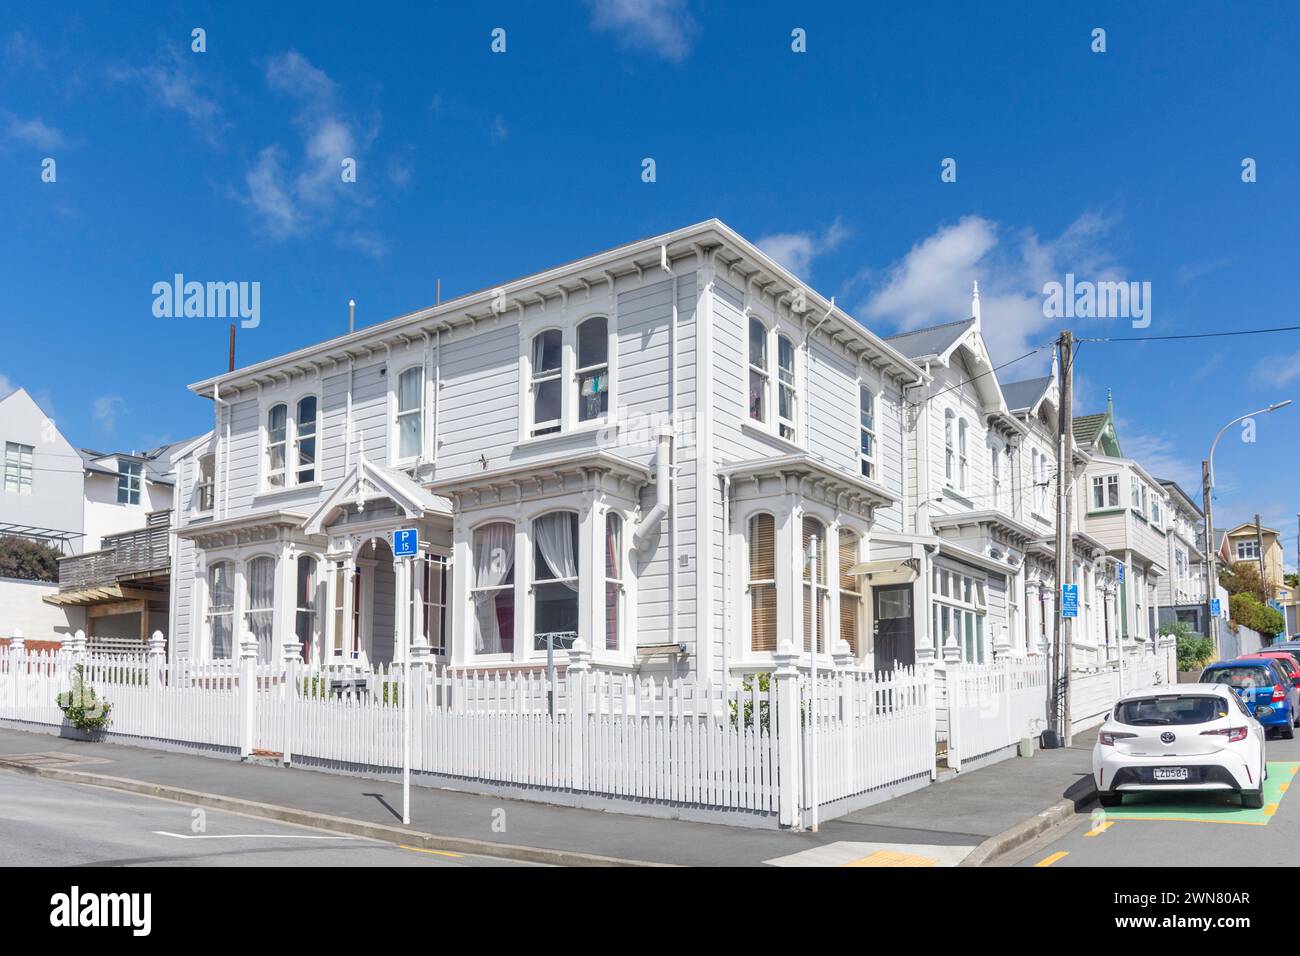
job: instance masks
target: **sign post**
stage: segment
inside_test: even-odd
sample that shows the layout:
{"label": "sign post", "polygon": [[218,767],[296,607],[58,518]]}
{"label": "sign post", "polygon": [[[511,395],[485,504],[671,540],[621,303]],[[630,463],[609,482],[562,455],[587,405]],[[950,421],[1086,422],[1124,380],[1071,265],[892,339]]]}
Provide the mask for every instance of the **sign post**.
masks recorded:
{"label": "sign post", "polygon": [[[410,628],[411,615],[408,607],[401,617],[407,624],[399,629],[403,642],[403,676],[402,695],[403,721],[403,804],[402,819],[403,825],[410,825],[410,767],[411,763],[410,742],[411,734],[409,693],[411,684],[410,679],[411,651]],[[413,569],[419,545],[418,529],[402,529],[393,531],[393,551],[395,558],[406,558],[408,574],[404,590],[408,600],[411,593],[409,572]]]}

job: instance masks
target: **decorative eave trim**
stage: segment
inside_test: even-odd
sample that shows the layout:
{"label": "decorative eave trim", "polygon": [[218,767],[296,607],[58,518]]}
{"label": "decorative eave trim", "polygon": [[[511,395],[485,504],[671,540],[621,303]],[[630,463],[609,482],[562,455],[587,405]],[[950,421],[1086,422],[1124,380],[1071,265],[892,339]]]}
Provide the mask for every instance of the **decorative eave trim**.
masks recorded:
{"label": "decorative eave trim", "polygon": [[793,477],[810,481],[818,488],[830,490],[833,497],[844,499],[846,504],[869,514],[874,508],[891,506],[900,498],[882,485],[839,470],[807,454],[792,454],[729,464],[718,469],[719,474],[729,476],[733,481],[758,480],[765,478],[786,480]]}
{"label": "decorative eave trim", "polygon": [[349,473],[303,523],[303,529],[306,534],[315,535],[324,533],[326,523],[333,514],[347,504],[349,498],[357,494],[361,482],[368,482],[374,493],[364,493],[365,498],[387,498],[393,501],[407,518],[416,519],[432,513],[451,517],[451,502],[427,492],[413,481],[400,474],[374,464],[363,456],[359,456]]}
{"label": "decorative eave trim", "polygon": [[949,559],[972,565],[1005,576],[1011,576],[1019,570],[1019,564],[1015,565],[999,561],[972,551],[950,541],[940,539],[938,546],[938,554]]}
{"label": "decorative eave trim", "polygon": [[653,480],[653,474],[648,468],[628,459],[602,450],[585,453],[549,457],[506,467],[482,471],[431,483],[427,486],[433,493],[458,502],[469,496],[481,497],[486,493],[499,495],[506,490],[518,499],[524,497],[527,489],[540,490],[547,480],[556,481],[577,478],[585,482],[594,477],[610,477],[620,484],[630,498]]}
{"label": "decorative eave trim", "polygon": [[930,520],[934,530],[975,526],[990,526],[1002,532],[1006,537],[1017,540],[1024,546],[1037,538],[1037,531],[1000,511],[990,510],[974,511],[932,516]]}

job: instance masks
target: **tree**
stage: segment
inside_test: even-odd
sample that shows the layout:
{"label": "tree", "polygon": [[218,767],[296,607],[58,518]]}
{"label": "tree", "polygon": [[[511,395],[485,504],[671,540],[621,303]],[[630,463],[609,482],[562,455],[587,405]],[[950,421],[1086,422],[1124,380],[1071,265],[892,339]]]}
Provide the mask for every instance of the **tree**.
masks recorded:
{"label": "tree", "polygon": [[1264,635],[1272,635],[1282,632],[1285,628],[1285,620],[1280,612],[1258,601],[1252,594],[1243,592],[1231,595],[1229,602],[1230,619],[1233,624],[1244,626]]}
{"label": "tree", "polygon": [[0,537],[0,577],[7,577],[16,579],[54,582],[58,582],[58,560],[60,553],[54,548],[46,544],[13,536]]}
{"label": "tree", "polygon": [[1224,569],[1220,576],[1220,582],[1231,596],[1244,593],[1251,594],[1260,604],[1267,600],[1258,564],[1253,561],[1239,561],[1232,564],[1230,568]]}
{"label": "tree", "polygon": [[1213,657],[1214,645],[1212,638],[1202,636],[1195,632],[1189,623],[1178,621],[1161,625],[1158,631],[1159,636],[1175,635],[1176,639],[1177,666],[1179,671],[1191,671],[1200,669]]}

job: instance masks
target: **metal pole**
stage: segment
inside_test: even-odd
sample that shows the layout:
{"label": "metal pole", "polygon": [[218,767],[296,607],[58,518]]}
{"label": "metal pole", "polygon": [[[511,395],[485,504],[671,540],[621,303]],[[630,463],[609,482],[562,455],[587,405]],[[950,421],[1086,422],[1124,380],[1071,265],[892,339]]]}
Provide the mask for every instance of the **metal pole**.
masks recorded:
{"label": "metal pole", "polygon": [[1255,526],[1257,543],[1258,561],[1261,580],[1261,601],[1266,604],[1270,598],[1270,590],[1267,582],[1262,534],[1261,517],[1257,512],[1255,518]]}
{"label": "metal pole", "polygon": [[[1062,399],[1062,470],[1059,474],[1058,481],[1061,498],[1061,513],[1064,526],[1062,535],[1065,550],[1062,565],[1065,583],[1073,584],[1073,548],[1071,496],[1073,489],[1072,391],[1073,373],[1073,347],[1072,332],[1064,330],[1061,337],[1061,368],[1064,380]],[[1074,619],[1062,617],[1062,637],[1064,648],[1063,681],[1063,744],[1068,747],[1072,741],[1071,724],[1071,683],[1073,659],[1072,635]]]}
{"label": "metal pole", "polygon": [[1212,483],[1209,460],[1205,459],[1202,464],[1203,476],[1203,506],[1205,518],[1206,588],[1205,607],[1207,636],[1213,639],[1215,659],[1221,658],[1217,619],[1213,614],[1213,600],[1217,592],[1217,579],[1215,559],[1212,508]]}
{"label": "metal pole", "polygon": [[410,772],[411,760],[410,745],[411,731],[409,694],[410,688],[411,642],[410,637],[413,609],[410,605],[413,560],[409,556],[405,562],[405,572],[403,576],[403,591],[407,605],[402,637],[404,643],[402,700],[403,712],[403,825],[410,825]]}
{"label": "metal pole", "polygon": [[811,634],[810,651],[810,683],[811,689],[809,697],[810,755],[811,832],[817,832],[819,823],[819,810],[816,702],[818,690],[818,672],[817,663],[818,629],[817,619],[820,608],[820,599],[817,588],[817,577],[818,573],[817,552],[818,539],[814,534],[810,539],[810,630]]}

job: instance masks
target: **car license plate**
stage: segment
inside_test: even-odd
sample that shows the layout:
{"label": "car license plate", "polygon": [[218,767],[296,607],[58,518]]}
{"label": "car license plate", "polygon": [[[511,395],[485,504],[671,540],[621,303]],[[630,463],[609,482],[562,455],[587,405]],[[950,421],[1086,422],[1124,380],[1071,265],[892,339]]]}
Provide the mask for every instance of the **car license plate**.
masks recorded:
{"label": "car license plate", "polygon": [[1170,767],[1166,768],[1153,768],[1153,778],[1158,781],[1180,781],[1187,780],[1189,775],[1188,767]]}

